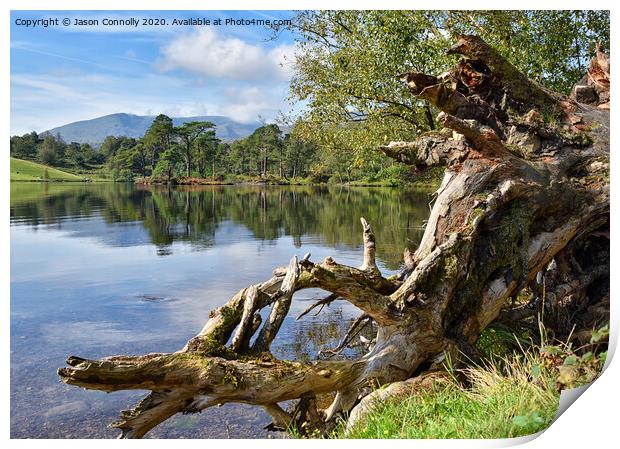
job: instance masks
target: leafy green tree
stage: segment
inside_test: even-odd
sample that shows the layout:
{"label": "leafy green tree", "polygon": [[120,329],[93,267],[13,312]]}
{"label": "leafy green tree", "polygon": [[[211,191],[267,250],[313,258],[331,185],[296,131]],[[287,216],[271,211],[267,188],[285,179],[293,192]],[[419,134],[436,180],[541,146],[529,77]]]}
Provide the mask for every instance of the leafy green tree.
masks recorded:
{"label": "leafy green tree", "polygon": [[88,163],[93,163],[96,159],[97,152],[93,148],[90,144],[86,143],[80,144],[76,142],[72,142],[66,146],[65,157],[67,163],[73,165],[73,166],[82,168],[86,167]]}
{"label": "leafy green tree", "polygon": [[104,153],[99,149],[100,150],[94,150],[93,148],[93,151],[89,159],[87,159],[87,162],[93,164],[97,165],[104,164],[106,161],[106,157]]}
{"label": "leafy green tree", "polygon": [[154,168],[161,153],[170,147],[174,134],[173,122],[171,118],[163,114],[159,114],[154,120],[152,124],[144,135],[143,141],[149,153],[151,167]]}
{"label": "leafy green tree", "polygon": [[150,162],[149,153],[145,145],[140,140],[133,146],[129,147],[123,146],[119,149],[114,158],[114,164],[115,168],[121,171],[123,170],[127,170],[145,177],[147,173],[147,168]]}
{"label": "leafy green tree", "polygon": [[142,141],[137,144],[129,150],[129,159],[132,170],[138,172],[144,177],[146,176],[147,172],[147,168],[150,162],[149,156],[149,152],[147,148]]}
{"label": "leafy green tree", "polygon": [[215,126],[212,122],[195,121],[193,122],[188,122],[180,126],[174,128],[174,132],[178,139],[181,152],[185,162],[185,168],[186,176],[190,178],[193,166],[194,142],[202,135],[212,130]]}
{"label": "leafy green tree", "polygon": [[121,142],[120,138],[113,136],[107,136],[102,143],[99,150],[105,157],[107,161],[108,160],[114,157],[120,146]]}
{"label": "leafy green tree", "polygon": [[313,143],[304,141],[288,134],[284,138],[283,146],[283,164],[284,162],[286,176],[294,177],[307,176],[309,168],[316,160],[316,154],[317,148]]}
{"label": "leafy green tree", "polygon": [[215,158],[223,169],[230,173],[250,175],[263,175],[270,174],[282,177],[297,176],[306,176],[312,164],[316,161],[317,147],[314,143],[304,141],[298,137],[287,134],[282,137],[282,132],[277,124],[267,124],[257,128],[249,137],[227,144],[219,144]]}
{"label": "leafy green tree", "polygon": [[67,145],[59,132],[55,134],[54,138],[56,142],[57,160],[57,165],[62,165],[66,164],[66,153]]}
{"label": "leafy green tree", "polygon": [[33,131],[33,132],[19,136],[12,136],[10,139],[10,152],[11,156],[22,159],[32,159],[36,157],[37,153],[37,146],[41,142],[37,133]]}
{"label": "leafy green tree", "polygon": [[258,150],[251,144],[247,138],[235,141],[230,146],[229,161],[230,159],[230,168],[233,173],[251,175],[253,172],[253,168],[258,167],[258,155]]}
{"label": "leafy green tree", "polygon": [[[267,124],[256,129],[247,139],[247,144],[252,147],[257,151],[258,161],[260,169],[259,170],[261,176],[265,176],[268,172],[270,162],[274,161],[280,163],[282,156],[282,146],[281,131],[277,124]],[[282,167],[280,164],[280,173]]]}
{"label": "leafy green tree", "polygon": [[[225,173],[231,173],[231,166],[230,162],[231,146],[228,142],[219,142],[218,144],[216,158],[215,160],[217,160],[221,170]],[[213,176],[215,176],[216,169],[214,165],[213,170]]]}
{"label": "leafy green tree", "polygon": [[[291,86],[291,100],[307,102],[307,111],[302,118],[308,123],[300,137],[313,141],[332,141],[326,146],[356,153],[356,159],[364,159],[365,166],[375,166],[376,162],[368,151],[390,140],[412,140],[417,134],[433,129],[435,112],[426,102],[412,97],[397,75],[409,71],[437,74],[449,69],[454,61],[444,50],[455,42],[457,34],[477,34],[496,48],[530,77],[553,89],[566,92],[584,73],[597,41],[602,42],[604,48],[609,48],[609,11],[370,11],[300,11],[292,22],[290,29],[296,37],[299,48],[296,54],[295,71]],[[355,140],[351,140],[343,147],[342,133],[355,134]]]}
{"label": "leafy green tree", "polygon": [[99,152],[111,168],[115,164],[114,160],[117,153],[122,149],[130,148],[136,145],[137,141],[135,138],[131,138],[124,136],[114,137],[116,136],[107,136],[100,147]]}
{"label": "leafy green tree", "polygon": [[41,162],[48,165],[54,165],[58,163],[62,163],[62,159],[64,155],[64,143],[60,141],[55,137],[51,135],[47,135],[44,139],[42,143],[38,146],[37,153],[37,159]]}
{"label": "leafy green tree", "polygon": [[[86,158],[79,143],[75,142],[71,142],[71,143],[67,145],[66,154],[67,162],[77,167],[84,167],[86,160]],[[90,145],[86,144],[91,149]]]}
{"label": "leafy green tree", "polygon": [[123,170],[128,171],[132,171],[133,161],[132,150],[138,143],[138,139],[123,137],[107,137],[104,142],[100,151],[107,155],[107,168],[114,174],[120,173]]}
{"label": "leafy green tree", "polygon": [[84,160],[83,165],[86,165],[87,163],[91,163],[95,156],[96,152],[92,146],[90,144],[86,143],[82,143],[80,146],[80,150],[82,154],[82,156]]}
{"label": "leafy green tree", "polygon": [[194,156],[198,171],[201,176],[206,177],[207,175],[207,167],[211,165],[211,176],[215,176],[216,161],[218,158],[218,147],[220,140],[215,137],[215,130],[208,130],[199,136],[194,142]]}
{"label": "leafy green tree", "polygon": [[54,147],[47,145],[41,145],[37,152],[37,159],[44,164],[50,165],[54,165],[58,159],[58,155]]}
{"label": "leafy green tree", "polygon": [[173,144],[160,155],[152,176],[159,177],[164,177],[168,180],[173,179],[177,165],[183,160],[179,145]]}

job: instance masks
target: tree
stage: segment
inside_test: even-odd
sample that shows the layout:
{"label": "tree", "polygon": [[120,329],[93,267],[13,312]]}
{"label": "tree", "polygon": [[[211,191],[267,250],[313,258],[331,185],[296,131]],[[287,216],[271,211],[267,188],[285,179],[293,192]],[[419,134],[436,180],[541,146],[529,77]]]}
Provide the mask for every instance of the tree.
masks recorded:
{"label": "tree", "polygon": [[37,133],[33,131],[33,132],[19,136],[12,136],[10,139],[10,154],[14,157],[24,159],[32,159],[36,157],[37,153],[37,147],[41,142]]}
{"label": "tree", "polygon": [[65,144],[52,135],[47,135],[39,146],[37,152],[37,159],[41,162],[48,165],[54,165],[58,163],[61,163],[64,155],[64,148]]}
{"label": "tree", "polygon": [[306,168],[312,163],[314,146],[306,143],[293,137],[289,134],[287,134],[284,139],[282,147],[283,147],[283,155],[282,159],[286,168],[286,175],[291,177],[304,176],[306,173]]}
{"label": "tree", "polygon": [[251,175],[253,172],[258,173],[258,151],[250,142],[247,138],[238,140],[232,143],[230,150],[231,170],[237,174],[242,174]]}
{"label": "tree", "polygon": [[66,153],[67,145],[62,136],[58,131],[54,137],[56,142],[56,149],[58,161],[56,162],[60,165],[62,165],[66,163]]}
{"label": "tree", "polygon": [[174,134],[173,122],[171,118],[163,114],[159,114],[154,120],[152,124],[144,135],[143,141],[150,153],[150,164],[153,169],[155,168],[159,155],[170,147]]}
{"label": "tree", "polygon": [[300,11],[292,22],[290,29],[297,38],[299,49],[296,53],[294,77],[291,86],[291,100],[308,102],[304,119],[308,124],[304,137],[309,140],[318,135],[337,141],[340,128],[348,123],[356,124],[356,138],[350,141],[346,148],[366,161],[369,155],[368,149],[374,149],[392,140],[411,140],[422,132],[432,130],[436,125],[434,118],[437,109],[427,101],[411,97],[396,75],[408,71],[439,73],[447,70],[455,59],[444,52],[459,34],[476,33],[494,46],[528,76],[548,87],[566,93],[585,71],[585,64],[593,53],[596,42],[601,41],[604,48],[609,48],[609,11],[330,11]]}
{"label": "tree", "polygon": [[215,127],[214,123],[195,121],[185,123],[182,125],[174,128],[174,132],[180,142],[180,149],[185,160],[186,176],[190,178],[193,165],[194,142],[202,135]]}
{"label": "tree", "polygon": [[86,143],[80,144],[76,142],[72,142],[66,146],[66,150],[65,154],[66,162],[73,165],[77,167],[83,168],[89,163],[95,162],[97,159],[97,153],[90,144]]}
{"label": "tree", "polygon": [[153,176],[158,177],[164,176],[169,182],[174,178],[174,172],[178,163],[180,162],[182,158],[180,149],[178,145],[173,144],[161,154],[156,166],[153,172]]}
{"label": "tree", "polygon": [[214,129],[201,134],[194,142],[195,159],[200,175],[206,178],[207,174],[207,167],[211,165],[211,176],[215,176],[215,168],[218,155],[219,139],[216,138]]}
{"label": "tree", "polygon": [[377,174],[385,165],[389,164],[389,159],[380,154],[375,148],[357,147],[355,142],[366,138],[367,129],[362,127],[357,123],[347,123],[339,125],[326,123],[318,127],[303,120],[299,120],[294,129],[294,136],[318,148],[317,163],[314,168],[314,175],[320,178],[329,178],[334,179],[341,183],[348,182],[353,179],[371,177]]}
{"label": "tree", "polygon": [[268,124],[257,128],[247,139],[247,144],[256,150],[260,168],[259,172],[263,176],[267,175],[269,168],[269,164],[270,160],[276,160],[279,164],[280,177],[282,170],[282,150],[281,129],[275,124]]}
{"label": "tree", "polygon": [[114,137],[116,136],[107,136],[104,140],[95,157],[94,155],[95,160],[106,162],[109,169],[113,171],[118,171],[124,168],[122,164],[126,161],[126,157],[118,157],[119,153],[124,152],[133,147],[139,142],[135,138],[131,138],[124,136]]}
{"label": "tree", "polygon": [[103,164],[106,162],[106,156],[100,149],[98,150],[94,150],[93,148],[93,151],[90,156],[90,158],[86,160],[89,163],[98,165]]}
{"label": "tree", "polygon": [[71,142],[67,147],[66,154],[67,162],[78,167],[84,166],[86,160],[81,150],[80,144],[76,142]]}
{"label": "tree", "polygon": [[[329,257],[321,262],[293,257],[287,268],[277,268],[269,280],[243,289],[224,305],[212,311],[205,327],[178,352],[91,360],[71,356],[58,374],[64,383],[97,390],[150,389],[151,393],[132,410],[123,412],[121,420],[113,424],[128,438],[138,438],[177,412],[191,413],[231,401],[260,405],[272,416],[276,428],[327,434],[341,416],[347,418],[349,426],[370,410],[375,401],[389,398],[384,389],[373,391],[373,386],[393,384],[392,392],[434,382],[447,357],[456,366],[476,357],[473,345],[483,329],[497,319],[508,323],[542,314],[545,325],[559,336],[594,327],[587,316],[579,317],[577,311],[609,303],[610,248],[609,153],[609,58],[599,51],[570,98],[547,89],[529,79],[496,50],[477,36],[460,36],[449,52],[463,57],[453,69],[438,76],[414,71],[401,76],[410,93],[441,111],[436,121],[441,128],[410,141],[391,142],[380,149],[403,164],[422,168],[442,164],[447,170],[416,253],[405,253],[404,268],[395,276],[383,277],[375,261],[376,238],[369,224],[362,217],[363,263],[358,269],[340,264]],[[305,311],[338,300],[347,300],[362,312],[334,353],[346,346],[361,327],[373,321],[378,329],[366,355],[356,360],[280,361],[270,353],[270,346],[288,312],[295,291],[316,287],[331,293]],[[319,412],[316,395],[336,392],[332,405]],[[509,299],[526,292],[531,301],[516,305]],[[278,404],[296,399],[298,404],[290,414]],[[263,320],[260,310],[271,305],[270,314]],[[553,317],[578,316],[571,322]],[[544,290],[536,279],[544,279]]]}
{"label": "tree", "polygon": [[132,170],[136,171],[142,175],[142,177],[145,177],[147,168],[150,162],[149,156],[149,152],[143,142],[139,142],[138,144],[133,147],[129,150],[129,159]]}
{"label": "tree", "polygon": [[[140,169],[140,164],[134,165],[135,148],[140,142],[133,138],[123,137],[107,137],[104,142],[100,151],[107,153],[107,168],[111,171],[113,179],[121,179],[127,181],[133,180],[133,173],[137,172],[142,173],[143,169]],[[144,152],[143,148],[139,151]]]}
{"label": "tree", "polygon": [[98,151],[105,156],[106,160],[110,160],[113,158],[123,142],[123,137],[107,136],[102,143]]}
{"label": "tree", "polygon": [[[219,142],[217,148],[217,159],[221,167],[221,171],[225,173],[230,173],[232,169],[231,164],[230,158],[231,152],[231,145],[227,142]],[[215,176],[216,167],[214,163],[213,170],[213,176]]]}

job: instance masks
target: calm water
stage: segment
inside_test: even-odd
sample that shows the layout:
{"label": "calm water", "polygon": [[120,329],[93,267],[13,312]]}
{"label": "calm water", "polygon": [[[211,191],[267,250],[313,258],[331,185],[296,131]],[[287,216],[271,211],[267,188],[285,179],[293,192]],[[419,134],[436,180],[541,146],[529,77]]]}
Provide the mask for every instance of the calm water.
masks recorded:
{"label": "calm water", "polygon": [[[136,391],[107,394],[61,385],[55,373],[69,354],[95,358],[118,354],[136,354],[177,350],[202,328],[210,310],[225,302],[243,287],[269,278],[274,267],[286,265],[292,256],[311,252],[313,261],[331,255],[339,262],[359,266],[362,254],[359,216],[367,218],[375,230],[381,269],[387,274],[398,269],[405,241],[414,247],[421,237],[421,225],[428,215],[428,193],[420,192],[362,188],[223,186],[193,188],[141,188],[116,184],[57,184],[11,183],[11,436],[15,438],[111,438],[118,434],[106,425],[117,418],[119,410],[133,406],[146,392]],[[294,317],[323,293],[315,289],[296,293],[290,314],[272,348],[278,357],[314,358],[321,347],[334,347],[356,313],[351,305],[336,303],[318,316],[295,321]],[[180,438],[266,437],[262,427],[271,421],[259,408],[230,404],[195,415],[177,416],[150,432],[149,437]]]}

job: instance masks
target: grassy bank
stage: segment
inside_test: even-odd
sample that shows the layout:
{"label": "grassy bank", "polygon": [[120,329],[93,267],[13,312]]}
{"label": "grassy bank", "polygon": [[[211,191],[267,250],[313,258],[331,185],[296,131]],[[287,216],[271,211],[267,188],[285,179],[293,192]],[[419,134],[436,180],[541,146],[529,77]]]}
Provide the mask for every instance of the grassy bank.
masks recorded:
{"label": "grassy bank", "polygon": [[[383,406],[375,411],[362,423],[353,429],[348,438],[491,438],[515,437],[535,433],[547,427],[555,416],[559,402],[559,395],[549,383],[554,383],[549,377],[543,376],[540,383],[532,382],[528,370],[519,368],[511,377],[506,376],[496,369],[473,368],[461,374],[461,382],[454,379],[429,391],[423,391],[403,399],[386,402]],[[462,380],[470,384],[467,388],[462,385]]]}
{"label": "grassy bank", "polygon": [[104,165],[88,165],[81,167],[56,167],[50,166],[29,160],[26,160],[10,157],[10,181],[17,181],[56,182],[81,182],[85,181],[94,182],[112,182],[114,181]]}
{"label": "grassy bank", "polygon": [[[568,345],[556,345],[544,344],[501,359],[459,371],[449,370],[448,382],[439,383],[430,389],[420,390],[405,397],[395,398],[376,406],[367,417],[347,434],[346,438],[508,438],[522,436],[538,432],[547,428],[556,415],[561,390],[576,387],[593,381],[601,371],[607,352],[597,354],[582,348],[578,354]],[[593,349],[608,331],[604,329],[593,336],[591,344]],[[335,436],[341,438],[345,437],[344,430],[340,428]]]}
{"label": "grassy bank", "polygon": [[48,166],[31,161],[18,159],[11,157],[10,160],[10,181],[52,181],[75,182],[84,181],[85,178],[77,175]]}

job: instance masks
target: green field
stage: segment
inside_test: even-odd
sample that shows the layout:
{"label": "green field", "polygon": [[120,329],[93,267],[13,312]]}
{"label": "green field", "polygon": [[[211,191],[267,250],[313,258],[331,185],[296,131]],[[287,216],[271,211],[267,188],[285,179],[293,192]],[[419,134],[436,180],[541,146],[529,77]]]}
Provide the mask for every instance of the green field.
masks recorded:
{"label": "green field", "polygon": [[10,160],[10,181],[83,181],[85,178],[34,162],[18,159],[11,157]]}

